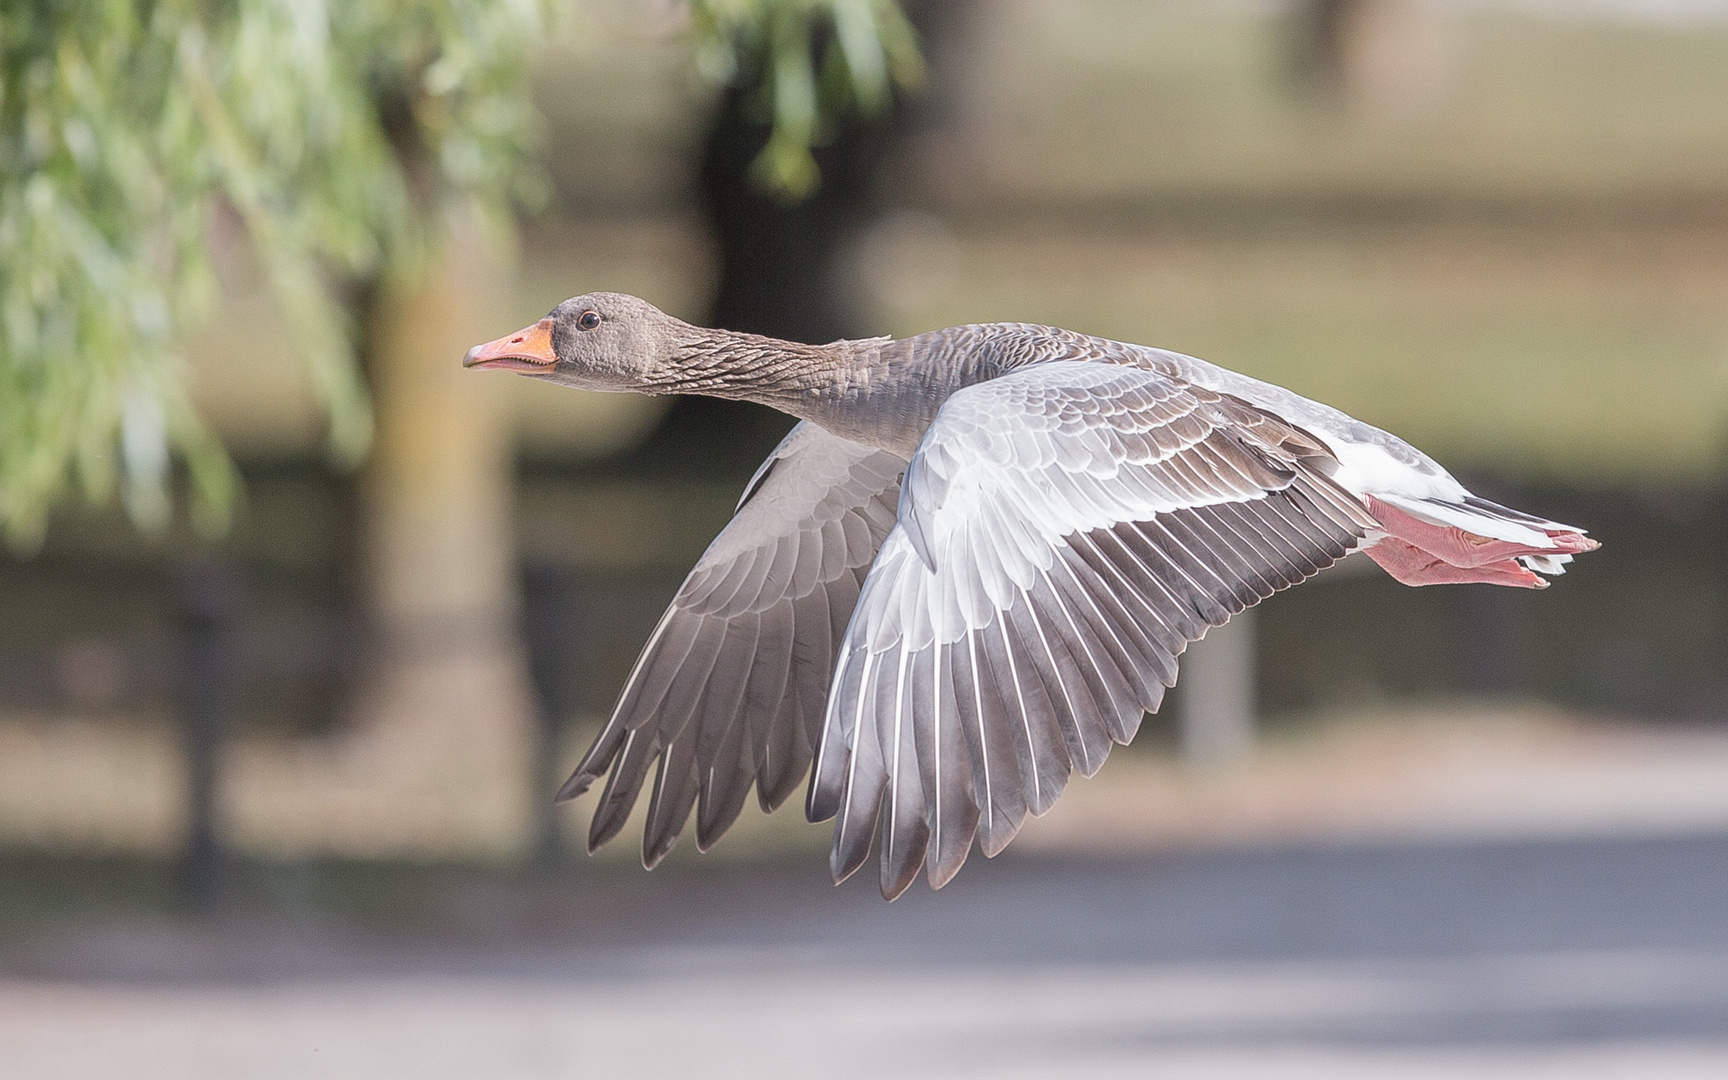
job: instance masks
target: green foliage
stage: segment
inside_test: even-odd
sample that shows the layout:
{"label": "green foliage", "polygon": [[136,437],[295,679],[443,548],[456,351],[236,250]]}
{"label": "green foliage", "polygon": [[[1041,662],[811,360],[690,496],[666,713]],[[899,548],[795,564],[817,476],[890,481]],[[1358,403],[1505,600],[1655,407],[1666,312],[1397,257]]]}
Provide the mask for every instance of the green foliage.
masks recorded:
{"label": "green foliage", "polygon": [[772,124],[772,134],[754,166],[758,178],[766,188],[800,198],[814,190],[821,178],[810,148],[823,142],[834,119],[853,107],[867,117],[879,115],[891,104],[893,86],[911,89],[922,81],[923,69],[915,33],[895,0],[691,0],[699,71],[720,84],[747,79],[759,88],[758,109]]}
{"label": "green foliage", "polygon": [[[172,455],[181,455],[192,483],[194,521],[209,532],[222,528],[236,482],[230,461],[188,401],[179,345],[214,297],[213,237],[243,236],[289,316],[330,415],[329,452],[338,464],[358,461],[371,441],[371,413],[354,351],[350,297],[385,274],[414,272],[459,202],[495,226],[507,228],[511,204],[537,199],[542,181],[530,158],[535,125],[526,76],[549,0],[0,0],[0,530],[15,549],[39,543],[50,507],[74,488],[99,501],[118,489],[133,519],[147,529],[166,522]],[[893,0],[691,0],[699,68],[720,80],[756,72],[775,131],[758,167],[767,185],[799,196],[818,181],[809,147],[823,136],[824,118],[850,106],[874,113],[920,74],[912,32]]]}
{"label": "green foliage", "polygon": [[176,342],[212,298],[211,236],[238,223],[289,314],[331,415],[330,451],[338,461],[357,461],[370,439],[370,415],[339,288],[415,262],[452,197],[470,202],[491,219],[502,220],[512,198],[535,195],[524,62],[541,23],[541,0],[0,0],[0,522],[14,546],[29,548],[40,537],[48,507],[74,483],[93,499],[106,498],[117,482],[133,519],[148,527],[166,520],[170,449],[188,462],[199,522],[219,528],[233,484],[232,467],[187,400]]}

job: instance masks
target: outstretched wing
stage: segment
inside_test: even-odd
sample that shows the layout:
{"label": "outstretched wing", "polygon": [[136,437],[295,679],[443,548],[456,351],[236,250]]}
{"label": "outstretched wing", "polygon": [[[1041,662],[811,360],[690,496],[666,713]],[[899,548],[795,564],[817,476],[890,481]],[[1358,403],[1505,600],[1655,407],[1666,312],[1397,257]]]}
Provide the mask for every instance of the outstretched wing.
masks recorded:
{"label": "outstretched wing", "polygon": [[611,770],[590,827],[589,850],[593,851],[621,831],[653,762],[659,762],[643,843],[643,863],[652,868],[670,851],[699,799],[697,845],[704,851],[737,819],[753,782],[764,810],[779,806],[804,778],[819,731],[836,649],[871,561],[894,521],[903,458],[838,437],[806,421],[793,429],[753,477],[735,515],[697,562],[644,647],[611,718],[557,798],[575,798]]}
{"label": "outstretched wing", "polygon": [[838,881],[862,865],[880,821],[882,891],[890,899],[911,883],[923,863],[935,888],[957,873],[976,836],[987,856],[1003,849],[1028,813],[1041,814],[1056,800],[1073,767],[1088,777],[1101,766],[1112,742],[1126,744],[1175,679],[1179,654],[1211,626],[1342,558],[1376,522],[1359,502],[1325,476],[1336,463],[1323,443],[1263,410],[1155,371],[1097,363],[1059,362],[1034,366],[961,390],[946,402],[908,466],[898,518],[865,582],[837,661],[808,807],[812,821],[837,815],[831,867]]}

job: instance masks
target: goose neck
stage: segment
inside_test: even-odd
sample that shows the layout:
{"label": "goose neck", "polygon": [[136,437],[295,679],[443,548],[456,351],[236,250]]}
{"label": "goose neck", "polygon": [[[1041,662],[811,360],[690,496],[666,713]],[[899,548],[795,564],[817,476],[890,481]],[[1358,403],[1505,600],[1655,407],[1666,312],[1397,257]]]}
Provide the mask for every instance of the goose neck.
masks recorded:
{"label": "goose neck", "polygon": [[662,393],[689,393],[756,402],[822,426],[841,436],[909,453],[928,421],[924,399],[929,388],[886,348],[889,339],[842,340],[818,347],[748,334],[691,327],[691,332],[674,350],[671,381],[657,388]]}
{"label": "goose neck", "polygon": [[846,342],[814,346],[732,331],[693,327],[674,345],[670,375],[661,392],[694,394],[775,404],[774,399],[790,394],[795,395],[831,382],[846,362]]}

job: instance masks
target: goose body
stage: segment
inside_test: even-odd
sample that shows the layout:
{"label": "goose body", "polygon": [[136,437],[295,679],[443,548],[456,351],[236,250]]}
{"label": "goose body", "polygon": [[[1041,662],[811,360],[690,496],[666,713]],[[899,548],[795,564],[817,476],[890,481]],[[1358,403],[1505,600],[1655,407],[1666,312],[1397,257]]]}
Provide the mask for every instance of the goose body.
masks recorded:
{"label": "goose body", "polygon": [[809,775],[808,817],[836,820],[831,868],[837,882],[859,869],[876,843],[884,897],[898,896],[924,868],[935,888],[952,878],[975,843],[989,856],[1003,849],[1028,815],[1048,810],[1075,769],[1089,777],[1162,701],[1186,644],[1275,591],[1303,581],[1359,547],[1405,584],[1480,582],[1534,588],[1594,543],[1578,529],[1479,500],[1434,461],[1396,437],[1297,394],[1181,354],[1031,324],[985,323],[917,335],[811,346],[689,326],[632,297],[601,292],[568,300],[531,328],[471,350],[464,363],[592,389],[705,394],[759,401],[801,418],[748,484],[734,517],[701,557],[648,640],[609,721],[558,797],[572,798],[607,778],[590,830],[591,851],[618,834],[657,761],[642,856],[650,868],[669,852],[695,808],[698,847],[706,850],[737,817],[753,785],[764,810],[776,809]]}

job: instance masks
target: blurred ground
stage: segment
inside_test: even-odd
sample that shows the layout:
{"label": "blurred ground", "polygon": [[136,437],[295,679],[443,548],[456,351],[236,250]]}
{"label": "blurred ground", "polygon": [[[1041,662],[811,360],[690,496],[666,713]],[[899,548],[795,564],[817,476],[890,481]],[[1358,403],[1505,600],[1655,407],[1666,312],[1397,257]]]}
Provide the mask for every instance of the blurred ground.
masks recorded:
{"label": "blurred ground", "polygon": [[826,883],[821,830],[778,814],[772,843],[757,826],[703,858],[684,850],[652,876],[616,856],[538,871],[379,863],[243,863],[234,871],[227,913],[205,924],[177,914],[167,864],[115,858],[72,860],[14,854],[0,862],[0,1030],[10,1077],[496,1076],[968,1076],[1722,1076],[1728,1058],[1728,737],[1715,731],[1590,724],[1546,710],[1452,711],[1346,718],[1274,732],[1254,762],[1235,773],[1189,774],[1151,750],[1119,755],[997,860],[974,859],[950,888],[883,904],[868,873],[836,890]]}
{"label": "blurred ground", "polygon": [[[1096,778],[1074,779],[1047,817],[1027,822],[1015,850],[1111,857],[1189,847],[1304,842],[1614,836],[1728,832],[1728,731],[1718,726],[1590,721],[1551,707],[1456,704],[1283,716],[1271,724],[1250,761],[1210,772],[1185,765],[1170,754],[1168,721],[1153,717],[1133,748],[1118,749]],[[146,729],[89,722],[0,719],[0,844],[89,856],[126,851],[161,858],[174,851],[182,827],[179,765],[174,728],[165,723]],[[364,776],[321,774],[319,764],[340,760],[340,743],[245,739],[230,751],[223,816],[228,843],[248,857],[290,861],[311,852],[306,835],[355,837],[340,853],[367,857],[366,835],[410,832],[415,818],[433,812],[422,800],[368,798]],[[752,804],[720,845],[700,858],[684,843],[673,861],[754,861],[796,855],[819,861],[827,846],[828,827],[805,823],[795,806],[765,817]],[[598,856],[604,863],[631,864],[647,799],[622,837]],[[569,841],[579,846],[597,791],[560,813]],[[586,727],[560,757],[572,763],[586,747]]]}

